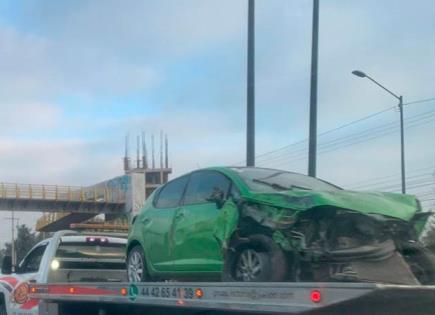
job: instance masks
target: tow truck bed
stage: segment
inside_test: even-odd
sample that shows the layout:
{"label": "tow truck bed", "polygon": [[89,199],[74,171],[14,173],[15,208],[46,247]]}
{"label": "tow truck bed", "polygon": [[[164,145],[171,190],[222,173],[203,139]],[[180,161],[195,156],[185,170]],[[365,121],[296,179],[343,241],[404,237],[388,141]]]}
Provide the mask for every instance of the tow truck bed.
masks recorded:
{"label": "tow truck bed", "polygon": [[135,284],[123,283],[79,283],[34,285],[30,287],[30,297],[41,300],[40,315],[99,314],[201,314],[342,314],[435,314],[435,286],[407,286],[366,283],[228,283],[156,282]]}

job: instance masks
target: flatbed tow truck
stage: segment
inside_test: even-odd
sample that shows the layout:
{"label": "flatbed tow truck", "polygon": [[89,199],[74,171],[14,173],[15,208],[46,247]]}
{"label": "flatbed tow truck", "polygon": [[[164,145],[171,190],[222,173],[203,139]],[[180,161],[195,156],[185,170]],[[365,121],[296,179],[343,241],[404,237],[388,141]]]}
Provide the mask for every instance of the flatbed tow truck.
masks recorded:
{"label": "flatbed tow truck", "polygon": [[172,314],[194,315],[201,314],[341,314],[409,314],[435,314],[435,286],[412,286],[369,283],[248,283],[233,282],[229,283],[219,282],[148,282],[146,283],[76,283],[54,284],[34,284],[30,286],[29,298],[40,300],[39,315],[49,315],[96,314],[100,315],[119,314],[157,314],[161,315]]}

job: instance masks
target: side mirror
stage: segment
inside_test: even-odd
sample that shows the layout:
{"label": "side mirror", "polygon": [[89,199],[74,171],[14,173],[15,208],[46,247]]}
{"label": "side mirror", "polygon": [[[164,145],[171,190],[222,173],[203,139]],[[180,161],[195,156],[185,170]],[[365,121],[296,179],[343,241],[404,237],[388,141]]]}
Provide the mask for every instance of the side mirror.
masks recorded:
{"label": "side mirror", "polygon": [[1,273],[7,275],[8,275],[12,273],[12,257],[10,256],[4,256],[2,263],[1,269]]}
{"label": "side mirror", "polygon": [[211,202],[215,202],[218,209],[221,209],[223,206],[225,202],[225,195],[223,191],[217,188],[215,188],[213,192],[206,200]]}

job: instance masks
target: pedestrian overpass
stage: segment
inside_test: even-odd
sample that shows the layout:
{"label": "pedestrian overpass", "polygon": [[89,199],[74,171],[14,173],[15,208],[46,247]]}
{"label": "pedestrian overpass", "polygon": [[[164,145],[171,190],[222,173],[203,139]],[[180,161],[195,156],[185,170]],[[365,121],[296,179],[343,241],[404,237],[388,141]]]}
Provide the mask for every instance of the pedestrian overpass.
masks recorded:
{"label": "pedestrian overpass", "polygon": [[71,223],[83,222],[99,214],[103,213],[113,217],[125,213],[125,209],[126,191],[116,187],[108,187],[104,185],[98,185],[90,187],[61,186],[55,185],[21,184],[13,183],[0,183],[0,210],[7,211],[15,211],[19,212],[30,211],[42,212],[46,213],[37,223],[36,229],[42,231],[53,231],[61,229],[68,228]]}
{"label": "pedestrian overpass", "polygon": [[105,214],[106,220],[111,220],[131,214],[136,214],[142,207],[146,199],[157,187],[166,182],[172,170],[168,168],[138,168],[129,170],[126,174],[87,187],[52,185],[5,183],[0,183],[0,211],[11,211],[24,212],[31,211],[45,213],[36,224],[36,231],[49,232],[70,228],[71,223],[80,223],[88,220],[99,214]]}

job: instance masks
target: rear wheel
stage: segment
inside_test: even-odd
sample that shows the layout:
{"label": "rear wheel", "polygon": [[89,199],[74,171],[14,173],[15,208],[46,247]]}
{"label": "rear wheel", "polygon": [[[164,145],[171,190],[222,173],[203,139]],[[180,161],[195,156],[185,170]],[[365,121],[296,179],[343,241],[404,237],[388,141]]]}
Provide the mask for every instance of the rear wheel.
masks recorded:
{"label": "rear wheel", "polygon": [[137,245],[131,249],[128,254],[127,263],[127,274],[129,282],[144,282],[149,280],[148,272],[147,271],[145,257],[141,245]]}

